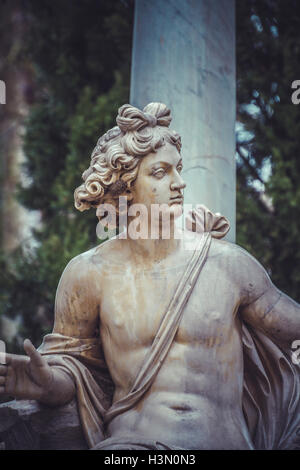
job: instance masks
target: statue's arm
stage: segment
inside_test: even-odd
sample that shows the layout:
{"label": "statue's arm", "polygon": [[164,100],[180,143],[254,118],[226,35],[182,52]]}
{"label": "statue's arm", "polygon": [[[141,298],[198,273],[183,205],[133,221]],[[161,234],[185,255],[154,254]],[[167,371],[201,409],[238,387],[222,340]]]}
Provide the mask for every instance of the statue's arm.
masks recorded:
{"label": "statue's arm", "polygon": [[57,333],[75,338],[91,338],[95,336],[99,321],[99,312],[100,298],[98,291],[100,282],[98,272],[94,266],[89,260],[85,253],[73,259],[66,267],[62,275],[57,289],[55,303],[55,317],[53,333]]}
{"label": "statue's arm", "polygon": [[[42,347],[37,350],[27,339],[24,343],[24,348],[27,355],[21,355],[5,354],[5,365],[0,365],[0,394],[7,394],[19,399],[33,399],[54,406],[66,404],[75,396],[75,386],[72,376],[61,367],[49,364]],[[95,337],[98,321],[98,306],[95,300],[99,298],[95,292],[95,288],[98,283],[93,266],[88,261],[86,256],[80,255],[70,262],[63,273],[57,289],[55,311],[55,323],[53,332],[79,339]]]}
{"label": "statue's arm", "polygon": [[[93,267],[83,254],[72,260],[65,269],[62,275],[56,292],[55,309],[55,317],[53,333],[58,333],[62,335],[80,339],[91,338],[95,336],[97,329],[99,318],[95,292],[95,272]],[[39,400],[44,403],[55,405],[61,405],[69,402],[74,396],[76,391],[74,382],[70,375],[59,368],[51,366],[54,376],[53,385],[46,395]]]}
{"label": "statue's arm", "polygon": [[[97,329],[99,322],[99,305],[100,301],[96,294],[98,273],[85,254],[72,259],[65,269],[59,282],[56,294],[55,305],[55,316],[53,332],[66,336],[79,339],[93,338],[97,333]],[[42,400],[46,402],[59,400],[65,403],[69,402],[74,396],[76,392],[74,382],[69,374],[57,368],[59,374],[57,378],[60,382],[56,384],[60,391],[61,399],[57,393],[51,397],[51,392]],[[56,366],[51,366],[54,371]]]}
{"label": "statue's arm", "polygon": [[240,313],[243,319],[247,321],[250,325],[263,331],[272,337],[290,346],[294,340],[300,339],[300,305],[288,296],[279,290],[272,282],[268,274],[258,261],[249,255],[247,259],[242,261],[242,265],[247,275],[241,277],[243,284],[241,287],[243,292],[247,292],[242,302],[240,309]]}

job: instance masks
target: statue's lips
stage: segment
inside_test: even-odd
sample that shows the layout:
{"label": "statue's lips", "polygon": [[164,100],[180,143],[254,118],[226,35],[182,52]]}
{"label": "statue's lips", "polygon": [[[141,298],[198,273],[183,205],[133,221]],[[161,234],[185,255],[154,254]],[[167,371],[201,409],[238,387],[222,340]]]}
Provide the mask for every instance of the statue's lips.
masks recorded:
{"label": "statue's lips", "polygon": [[179,197],[171,198],[170,200],[170,204],[175,204],[173,203],[182,204],[183,202],[183,197],[177,196]]}

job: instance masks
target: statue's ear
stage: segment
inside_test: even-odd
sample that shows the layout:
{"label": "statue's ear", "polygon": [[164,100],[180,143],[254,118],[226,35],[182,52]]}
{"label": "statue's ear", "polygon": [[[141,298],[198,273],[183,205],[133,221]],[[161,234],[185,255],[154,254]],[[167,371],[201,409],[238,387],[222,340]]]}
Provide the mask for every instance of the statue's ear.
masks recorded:
{"label": "statue's ear", "polygon": [[134,186],[130,188],[127,188],[123,195],[127,197],[128,202],[132,202],[134,199],[135,195],[135,191]]}

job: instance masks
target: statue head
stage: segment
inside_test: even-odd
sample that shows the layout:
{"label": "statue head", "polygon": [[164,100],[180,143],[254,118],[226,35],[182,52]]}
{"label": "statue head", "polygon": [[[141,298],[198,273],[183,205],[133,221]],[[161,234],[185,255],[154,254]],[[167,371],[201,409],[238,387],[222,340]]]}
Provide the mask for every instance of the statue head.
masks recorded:
{"label": "statue head", "polygon": [[181,138],[176,132],[168,129],[172,118],[170,111],[163,103],[150,103],[142,110],[127,104],[119,108],[118,115],[116,119],[117,125],[104,134],[98,141],[96,146],[92,153],[90,166],[82,175],[84,183],[75,190],[74,196],[76,208],[81,211],[104,204],[112,204],[118,213],[119,196],[126,196],[128,207],[134,200],[134,185],[137,178],[142,160],[150,154],[154,154],[164,147],[173,146],[172,149],[179,155],[181,148]]}

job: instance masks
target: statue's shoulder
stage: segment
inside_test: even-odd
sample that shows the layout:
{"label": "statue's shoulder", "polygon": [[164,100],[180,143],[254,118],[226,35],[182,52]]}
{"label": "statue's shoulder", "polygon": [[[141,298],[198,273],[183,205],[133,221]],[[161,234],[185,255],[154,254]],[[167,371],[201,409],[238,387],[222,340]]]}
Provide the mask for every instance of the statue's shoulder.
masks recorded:
{"label": "statue's shoulder", "polygon": [[87,282],[93,282],[93,280],[99,276],[99,267],[95,264],[94,259],[98,246],[91,249],[76,256],[69,261],[64,270],[61,277],[60,283],[68,281],[67,282],[71,285],[83,284]]}
{"label": "statue's shoulder", "polygon": [[212,260],[215,260],[215,264],[230,278],[235,285],[239,285],[241,287],[243,294],[247,299],[251,299],[258,293],[267,289],[270,285],[271,281],[268,273],[258,260],[246,250],[237,244],[229,242],[225,240],[212,239],[210,250],[210,256]]}
{"label": "statue's shoulder", "polygon": [[[243,259],[246,263],[249,256],[250,259],[251,255],[249,253],[238,245],[223,239],[212,236],[210,246],[208,253],[208,259],[215,262],[220,263],[225,263],[227,266],[237,264]],[[186,230],[185,229],[184,234],[184,240],[183,247],[191,250],[197,247],[198,243],[202,240],[203,234],[192,231]]]}
{"label": "statue's shoulder", "polygon": [[242,259],[246,260],[255,259],[252,255],[243,248],[237,244],[223,239],[212,238],[210,250],[210,256],[220,256],[231,259],[234,261],[241,261]]}
{"label": "statue's shoulder", "polygon": [[235,270],[240,271],[243,269],[262,270],[263,268],[259,261],[251,254],[247,250],[235,243],[220,239],[212,238],[212,240],[209,255],[211,257],[218,257],[224,260],[228,266]]}
{"label": "statue's shoulder", "polygon": [[95,248],[73,257],[64,269],[57,288],[55,302],[55,317],[54,332],[73,337],[79,337],[88,338],[93,336],[96,328],[99,312],[99,300],[101,293],[101,279],[98,271],[92,262],[92,259]]}
{"label": "statue's shoulder", "polygon": [[62,274],[60,282],[68,285],[74,288],[92,286],[97,291],[101,288],[102,282],[113,272],[120,270],[126,260],[124,253],[124,244],[116,237],[115,237],[103,242],[87,251],[77,255],[69,261]]}
{"label": "statue's shoulder", "polygon": [[116,259],[120,260],[120,255],[122,250],[122,246],[121,242],[118,237],[113,237],[80,254],[79,254],[70,260],[65,269],[65,271],[76,272],[79,268],[82,273],[86,273],[96,268],[97,269],[101,268],[102,265],[106,265],[107,262],[112,263]]}

